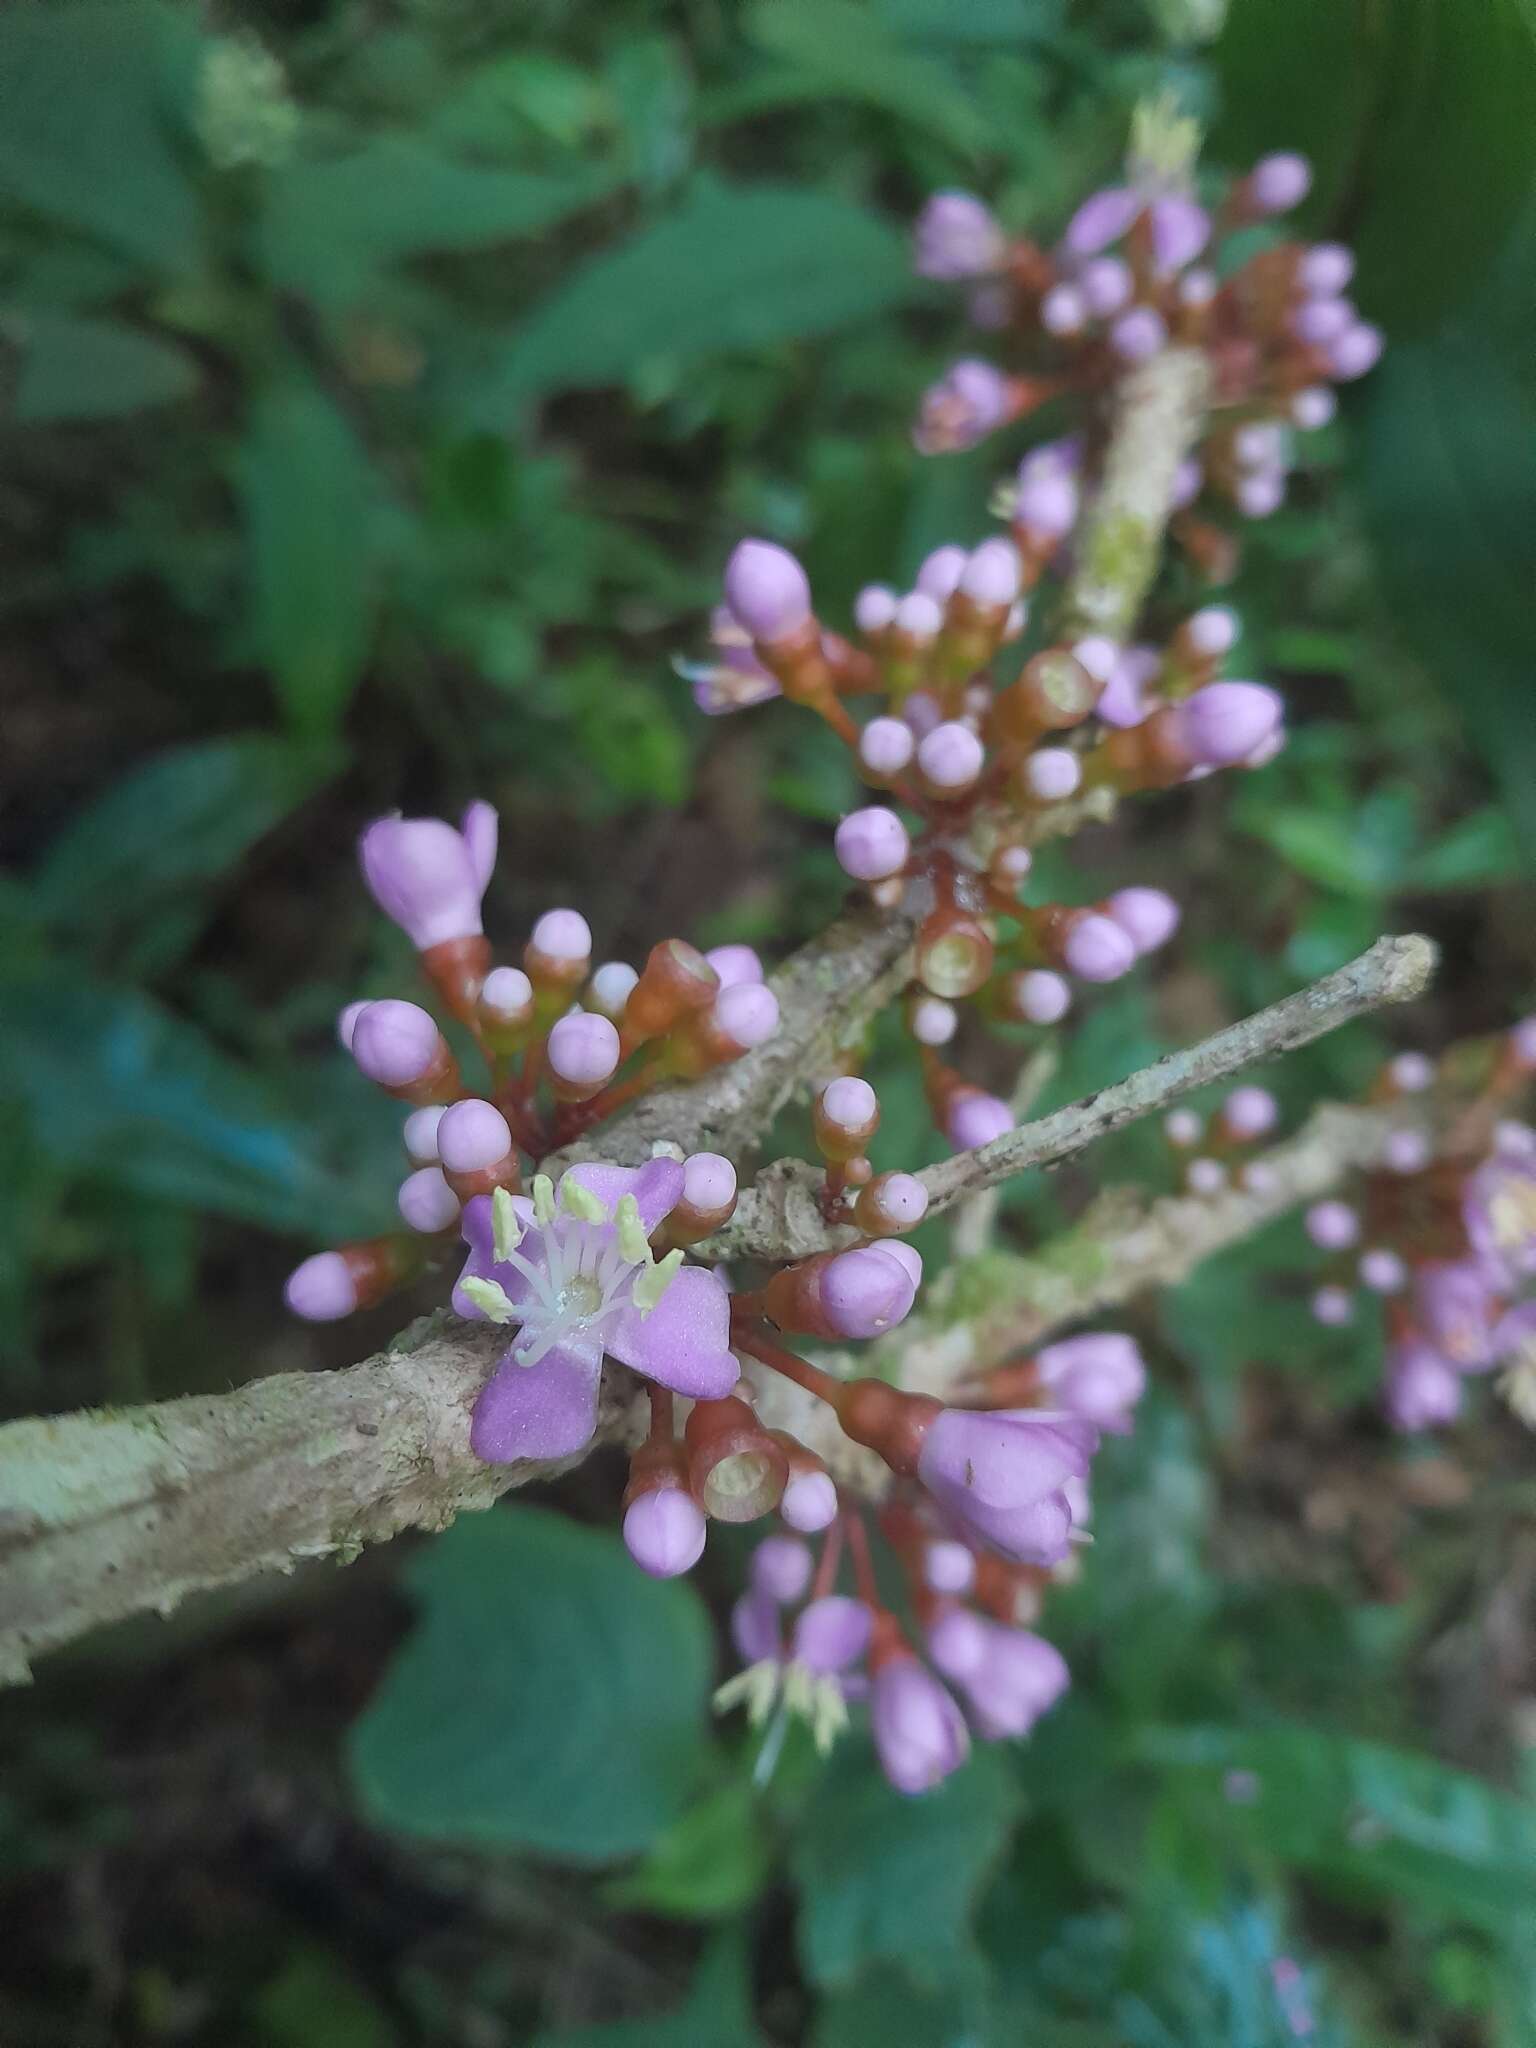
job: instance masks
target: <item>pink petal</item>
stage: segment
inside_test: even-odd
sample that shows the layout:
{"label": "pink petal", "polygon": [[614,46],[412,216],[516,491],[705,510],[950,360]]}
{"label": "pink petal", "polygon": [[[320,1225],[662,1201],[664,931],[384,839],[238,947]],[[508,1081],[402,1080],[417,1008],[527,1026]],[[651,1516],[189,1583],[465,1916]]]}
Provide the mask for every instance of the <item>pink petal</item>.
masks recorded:
{"label": "pink petal", "polygon": [[659,1304],[646,1317],[634,1308],[627,1309],[605,1342],[611,1356],[661,1385],[696,1399],[717,1399],[732,1391],[740,1369],[729,1349],[729,1296],[722,1281],[706,1267],[684,1266],[674,1276]]}
{"label": "pink petal", "polygon": [[574,1454],[590,1440],[596,1425],[601,1356],[597,1348],[556,1347],[531,1369],[519,1366],[508,1356],[493,1374],[476,1402],[471,1423],[471,1448],[477,1456],[490,1463],[507,1463],[522,1459],[550,1459]]}
{"label": "pink petal", "polygon": [[[474,1196],[465,1206],[460,1229],[469,1252],[458,1279],[472,1277],[498,1280],[513,1303],[520,1303],[531,1290],[529,1282],[515,1267],[505,1263],[499,1265],[494,1261],[492,1200],[489,1196]],[[464,1294],[457,1283],[452,1294],[453,1311],[465,1320],[487,1321],[483,1311]],[[538,1266],[544,1257],[538,1233],[530,1231],[519,1248],[528,1261]],[[526,1230],[532,1224],[533,1206],[523,1197],[513,1197],[514,1207]]]}
{"label": "pink petal", "polygon": [[668,1157],[654,1158],[636,1170],[599,1162],[583,1163],[568,1169],[576,1183],[589,1191],[613,1211],[624,1194],[633,1194],[636,1200],[642,1226],[649,1235],[681,1198],[684,1178],[683,1164]]}

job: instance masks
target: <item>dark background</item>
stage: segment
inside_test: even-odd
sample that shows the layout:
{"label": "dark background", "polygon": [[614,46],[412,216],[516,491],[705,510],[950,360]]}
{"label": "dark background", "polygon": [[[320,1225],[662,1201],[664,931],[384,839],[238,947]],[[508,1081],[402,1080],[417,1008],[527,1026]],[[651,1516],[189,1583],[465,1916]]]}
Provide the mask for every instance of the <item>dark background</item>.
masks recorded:
{"label": "dark background", "polygon": [[[1136,100],[1167,88],[1208,125],[1210,174],[1300,146],[1318,169],[1303,225],[1358,244],[1360,305],[1389,332],[1387,358],[1307,449],[1287,507],[1246,538],[1240,668],[1285,688],[1294,741],[1265,773],[1144,804],[1051,859],[1069,900],[1136,879],[1180,894],[1185,928],[1156,973],[1087,1003],[1062,1043],[1062,1099],[1342,962],[1384,929],[1431,931],[1446,971],[1413,1016],[1340,1034],[1271,1075],[1289,1114],[1363,1085],[1383,1050],[1502,1027],[1536,1000],[1536,738],[1528,621],[1535,563],[1536,19],[1528,0],[1234,0],[1222,35],[1211,0],[768,0],[752,6],[409,0],[239,7],[12,4],[0,18],[0,607],[0,1349],[0,1401],[13,1414],[149,1399],[358,1358],[394,1333],[399,1307],[318,1332],[283,1319],[281,1276],[307,1248],[389,1222],[397,1124],[333,1045],[343,1001],[410,987],[406,944],[365,903],[352,842],[371,815],[497,802],[504,834],[488,925],[510,948],[549,903],[579,903],[611,958],[672,932],[787,951],[839,902],[829,828],[852,794],[841,758],[788,706],[706,724],[669,663],[697,651],[729,545],[756,530],[799,548],[830,618],[865,580],[909,577],[928,546],[987,532],[986,495],[1021,443],[919,462],[906,437],[918,392],[970,338],[953,297],[911,279],[903,235],[927,192],[960,183],[1043,237],[1115,169]],[[1530,1438],[1486,1393],[1444,1442],[1394,1443],[1375,1413],[1380,1333],[1315,1330],[1301,1232],[1285,1225],[1136,1316],[1159,1382],[1134,1439],[1111,1449],[1085,1581],[1051,1609],[1075,1692],[1025,1751],[985,1757],[934,1802],[894,1802],[852,1742],[823,1776],[793,1751],[769,1800],[753,1800],[740,1726],[694,1738],[715,1658],[695,1589],[637,1589],[611,1534],[620,1470],[600,1458],[557,1490],[564,1522],[522,1507],[85,1642],[0,1699],[0,2042],[8,2048],[786,2044],[1076,2048],[1536,2043],[1536,1493]],[[1008,1225],[1032,1242],[1108,1179],[1167,1180],[1156,1134],[1136,1132],[1051,1186],[1013,1190]],[[423,1666],[462,1675],[464,1785],[391,1802],[418,1742]],[[879,1065],[891,1164],[932,1156],[911,1076]],[[714,1544],[698,1591],[717,1614],[739,1581],[741,1556]],[[971,1065],[1002,1082],[1014,1052],[978,1046]],[[553,1616],[581,1612],[594,1639],[549,1639]]]}

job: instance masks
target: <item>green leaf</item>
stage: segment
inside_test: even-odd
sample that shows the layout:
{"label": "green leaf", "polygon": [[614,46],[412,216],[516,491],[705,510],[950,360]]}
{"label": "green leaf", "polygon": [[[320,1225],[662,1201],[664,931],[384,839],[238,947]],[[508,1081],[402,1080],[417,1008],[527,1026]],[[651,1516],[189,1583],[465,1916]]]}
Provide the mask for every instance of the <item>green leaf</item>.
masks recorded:
{"label": "green leaf", "polygon": [[290,723],[300,733],[327,736],[339,725],[368,655],[376,596],[376,540],[381,483],[348,422],[314,386],[296,382],[267,386],[255,399],[237,464],[246,525],[249,574],[248,629],[254,655],[268,667]]}
{"label": "green leaf", "polygon": [[1518,878],[1521,853],[1507,812],[1489,804],[1461,819],[1410,863],[1403,881],[1408,888],[1419,890],[1461,890],[1486,888]]}
{"label": "green leaf", "polygon": [[745,1779],[733,1778],[699,1798],[655,1843],[645,1858],[634,1870],[609,1888],[612,1904],[690,1918],[716,1919],[743,1909],[763,1889],[771,1862],[771,1847],[753,1788]]}
{"label": "green leaf", "polygon": [[1247,829],[1279,853],[1299,874],[1346,895],[1372,900],[1401,886],[1417,837],[1417,808],[1412,790],[1396,784],[1372,792],[1346,813],[1330,813],[1315,807],[1288,807],[1251,813]]}
{"label": "green leaf", "polygon": [[519,1508],[466,1519],[436,1541],[412,1572],[421,1617],[352,1735],[351,1765],[361,1799],[376,1822],[414,1834],[501,1849],[524,1848],[581,1862],[602,1862],[644,1850],[683,1813],[700,1768],[710,1661],[702,1610],[690,1588],[639,1574],[616,1539],[539,1510]]}
{"label": "green leaf", "polygon": [[376,136],[342,157],[291,164],[269,177],[259,235],[259,257],[273,282],[335,305],[357,298],[386,265],[433,253],[471,251],[543,232],[615,188],[621,173],[601,164],[556,176],[465,163],[407,134]]}
{"label": "green leaf", "polygon": [[301,748],[263,735],[244,735],[170,750],[135,767],[72,817],[48,845],[32,880],[32,898],[40,914],[51,923],[92,933],[120,934],[125,920],[135,924],[158,913],[167,897],[212,886],[265,834],[337,770],[341,756],[330,749]]}
{"label": "green leaf", "polygon": [[996,1748],[977,1748],[962,1769],[922,1798],[906,1798],[891,1787],[877,1768],[872,1751],[851,1745],[841,1750],[812,1799],[790,1860],[800,1896],[798,1945],[804,1969],[818,1984],[851,1981],[870,1963],[899,1962],[921,1980],[942,1977],[965,1940],[977,1889],[1007,1837],[1020,1798],[1005,1756]]}
{"label": "green leaf", "polygon": [[[1139,1747],[1149,1761],[1189,1774],[1189,1797],[1203,1800],[1211,1826],[1267,1856],[1308,1870],[1348,1889],[1414,1900],[1450,1918],[1502,1929],[1522,1919],[1536,1893],[1536,1806],[1423,1756],[1310,1728],[1286,1727],[1256,1730],[1153,1728],[1142,1731]],[[1251,1796],[1240,1802],[1223,1796],[1228,1773],[1251,1773]]]}
{"label": "green leaf", "polygon": [[941,63],[911,53],[890,33],[862,0],[758,0],[746,17],[746,34],[770,55],[795,63],[841,96],[879,108],[973,157],[987,142],[987,124],[977,113],[976,104]]}
{"label": "green leaf", "polygon": [[1536,696],[1531,687],[1529,603],[1536,580],[1536,474],[1528,456],[1536,440],[1536,395],[1521,386],[1515,365],[1478,326],[1469,323],[1428,342],[1390,347],[1367,392],[1365,471],[1367,511],[1383,582],[1404,646],[1429,669],[1503,788],[1510,818],[1531,860],[1536,858]]}
{"label": "green leaf", "polygon": [[690,359],[824,333],[869,318],[909,299],[915,291],[903,238],[881,220],[831,193],[770,185],[726,186],[712,183],[698,186],[679,208],[616,249],[602,253],[536,308],[493,370],[468,396],[477,418],[499,418],[513,405],[540,391],[617,384],[655,356]]}
{"label": "green leaf", "polygon": [[0,988],[7,1029],[0,1036],[0,1092],[25,1104],[40,1152],[53,1162],[122,1190],[159,1196],[178,1205],[239,1217],[274,1229],[319,1235],[345,1231],[356,1208],[347,1188],[321,1164],[312,1129],[294,1124],[284,1103],[250,1071],[224,1054],[200,1030],[130,989],[57,972],[53,978],[12,982]]}
{"label": "green leaf", "polygon": [[94,237],[159,270],[186,270],[199,254],[200,226],[196,197],[182,167],[172,124],[203,45],[194,13],[146,0],[86,0],[86,5],[14,6],[0,14],[0,78],[4,86],[0,138],[0,194]]}
{"label": "green leaf", "polygon": [[901,1970],[885,1965],[823,2000],[817,2010],[810,2048],[944,2048],[974,2048],[994,2038],[987,2028],[987,1988],[982,1970],[976,1967],[936,1986],[917,1984]]}
{"label": "green leaf", "polygon": [[23,351],[12,412],[18,424],[33,425],[65,420],[116,417],[181,398],[198,386],[198,372],[191,358],[170,343],[112,320],[77,317],[62,313],[33,312],[6,324]]}
{"label": "green leaf", "polygon": [[1347,180],[1372,91],[1370,57],[1357,0],[1230,0],[1224,30],[1212,51],[1222,107],[1210,137],[1211,154],[1240,171],[1262,153],[1279,149],[1303,151],[1313,165],[1314,185],[1308,215],[1329,216]]}
{"label": "green leaf", "polygon": [[731,1929],[719,1935],[704,1954],[682,2007],[657,2018],[627,2020],[536,2036],[531,2048],[761,2048],[762,2037],[753,2021],[744,1947],[739,1929]]}
{"label": "green leaf", "polygon": [[274,1978],[264,1985],[252,2002],[251,2019],[258,2048],[312,2048],[322,2040],[328,2048],[392,2048],[398,2038],[385,2010],[366,1994],[352,1975],[327,1950],[303,1946],[294,1951]]}

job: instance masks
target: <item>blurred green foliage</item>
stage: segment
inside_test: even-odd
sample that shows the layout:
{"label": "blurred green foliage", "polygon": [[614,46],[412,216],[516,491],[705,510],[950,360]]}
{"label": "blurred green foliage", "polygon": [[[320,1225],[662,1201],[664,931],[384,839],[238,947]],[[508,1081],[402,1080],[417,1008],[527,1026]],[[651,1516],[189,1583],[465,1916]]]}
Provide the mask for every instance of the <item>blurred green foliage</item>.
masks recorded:
{"label": "blurred green foliage", "polygon": [[[1017,226],[1046,232],[1116,163],[1135,99],[1166,87],[1210,123],[1213,167],[1300,145],[1320,168],[1307,225],[1359,243],[1359,299],[1393,344],[1245,552],[1242,662],[1291,694],[1294,741],[1261,777],[1169,798],[1052,864],[1051,886],[1086,902],[1133,874],[1181,893],[1186,929],[1165,983],[1106,994],[1073,1026],[1046,1101],[1065,1100],[1414,922],[1445,942],[1449,976],[1415,1028],[1423,1043],[1506,1021],[1536,988],[1528,893],[1536,767],[1529,618],[1536,573],[1531,332],[1536,20],[1528,0],[1230,0],[1174,0],[399,0],[203,10],[171,0],[17,0],[0,14],[0,387],[5,391],[6,881],[0,889],[0,1398],[16,1407],[163,1394],[345,1355],[277,1322],[278,1232],[309,1243],[386,1220],[396,1117],[355,1088],[330,1026],[345,999],[407,986],[408,958],[360,904],[350,839],[370,814],[495,798],[506,823],[492,928],[514,935],[550,900],[581,900],[607,949],[639,950],[671,928],[787,946],[839,900],[825,829],[851,790],[843,763],[782,708],[706,730],[669,661],[696,646],[727,546],[749,527],[802,548],[833,615],[865,579],[907,576],[930,545],[986,532],[985,494],[1012,449],[917,464],[905,439],[915,394],[962,342],[957,308],[907,272],[904,225],[932,188],[974,184]],[[1379,1333],[1320,1336],[1304,1315],[1300,1235],[1285,1225],[1197,1275],[1145,1317],[1163,1392],[1105,1463],[1095,1552],[1048,1624],[1073,1661],[1074,1693],[1022,1753],[988,1753],[927,1804],[898,1801],[854,1740],[826,1768],[793,1744],[766,1793],[739,1727],[707,1736],[708,1652],[696,1593],[638,1583],[610,1538],[524,1508],[454,1529],[408,1575],[416,1621],[349,1739],[351,1797],[396,1853],[467,1858],[516,1899],[444,1952],[410,1912],[373,1970],[301,1902],[228,1939],[225,1974],[191,2018],[175,1977],[199,1971],[152,1927],[104,2004],[78,1996],[84,1935],[5,2031],[26,2048],[215,2039],[225,2048],[538,2041],[540,2048],[712,2048],[803,2039],[822,2048],[1264,2048],[1536,2043],[1536,1825],[1510,1732],[1522,1679],[1492,1681],[1478,1631],[1520,1600],[1500,1561],[1534,1503],[1518,1473],[1450,1512],[1419,1512],[1424,1461],[1388,1452],[1367,1421]],[[0,1828],[5,1871],[66,1889],[66,1923],[143,1818],[96,1699],[10,1724],[26,1766]],[[1385,1036],[1359,1026],[1268,1075],[1293,1111],[1364,1083]],[[889,1163],[932,1146],[917,1091],[879,1043]],[[574,2013],[505,1964],[517,1930],[594,1981]],[[1031,1234],[1060,1226],[1090,1191],[1076,1172],[1010,1191],[1010,1220]],[[338,1734],[385,1659],[327,1705],[319,1778],[339,1811]],[[1104,1148],[1104,1173],[1155,1183],[1169,1168],[1151,1131]],[[611,1952],[662,1947],[665,1965],[633,1995]]]}

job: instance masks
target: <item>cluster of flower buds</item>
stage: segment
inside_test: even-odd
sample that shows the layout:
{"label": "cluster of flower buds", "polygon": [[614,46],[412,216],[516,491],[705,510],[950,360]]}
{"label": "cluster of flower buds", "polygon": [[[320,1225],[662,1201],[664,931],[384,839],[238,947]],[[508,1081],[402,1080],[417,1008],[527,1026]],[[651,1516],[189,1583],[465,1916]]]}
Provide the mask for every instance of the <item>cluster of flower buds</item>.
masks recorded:
{"label": "cluster of flower buds", "polygon": [[[756,668],[752,691],[732,691],[717,678],[745,674],[740,667],[702,671],[695,686],[708,709],[734,708],[782,692],[820,712],[849,751],[856,774],[883,798],[850,811],[837,827],[833,846],[842,869],[882,907],[905,905],[919,918],[915,980],[904,1009],[937,1126],[958,1150],[986,1142],[1011,1125],[1008,1105],[965,1082],[940,1056],[960,1026],[959,1003],[971,1000],[987,1023],[1057,1024],[1072,1005],[1072,983],[1116,981],[1177,930],[1179,907],[1165,891],[1138,884],[1092,904],[1029,903],[1032,845],[1092,811],[1095,791],[1109,796],[1166,788],[1228,766],[1261,766],[1283,743],[1282,700],[1265,685],[1220,676],[1239,629],[1231,611],[1210,606],[1183,620],[1164,647],[1123,647],[1095,635],[1039,651],[998,680],[989,665],[1022,628],[1021,590],[1031,541],[1016,525],[1015,538],[939,548],[926,559],[908,596],[872,586],[858,596],[854,638],[833,634],[815,614],[807,574],[789,551],[763,540],[742,541],[729,560],[724,583],[736,655]],[[873,716],[854,718],[852,702],[873,698]]]}
{"label": "cluster of flower buds", "polygon": [[[874,1745],[888,1779],[903,1794],[926,1792],[965,1761],[971,1734],[991,1740],[1024,1736],[1068,1686],[1068,1669],[1056,1648],[1030,1630],[1052,1580],[1071,1571],[1074,1545],[1086,1539],[1088,1471],[1102,1430],[1126,1431],[1145,1384],[1145,1369],[1131,1339],[1110,1333],[1088,1334],[1045,1347],[1034,1358],[998,1367],[969,1390],[967,1407],[901,1393],[880,1380],[837,1380],[747,1325],[753,1303],[738,1303],[737,1347],[830,1403],[846,1435],[883,1458],[893,1481],[877,1525],[904,1582],[899,1614],[883,1596],[862,1514],[847,1507],[827,1529],[817,1557],[804,1539],[773,1534],[754,1553],[749,1585],[733,1612],[733,1636],[745,1666],[717,1694],[717,1706],[746,1705],[754,1725],[767,1724],[758,1770],[770,1771],[789,1721],[803,1718],[824,1750],[846,1722],[850,1701],[867,1701]],[[853,1592],[838,1590],[844,1556],[851,1561]]]}
{"label": "cluster of flower buds", "polygon": [[[359,849],[364,878],[377,904],[411,939],[450,1026],[483,1062],[484,1079],[470,1082],[439,1018],[415,1002],[391,998],[350,1003],[338,1019],[338,1036],[365,1077],[410,1108],[402,1133],[410,1170],[398,1191],[401,1233],[315,1255],[289,1277],[286,1300],[297,1315],[330,1321],[372,1304],[423,1269],[439,1242],[468,1227],[466,1208],[497,1193],[521,1194],[527,1163],[576,1138],[646,1089],[741,1057],[778,1028],[778,1004],[750,947],[729,944],[705,955],[676,938],[655,946],[640,971],[620,961],[593,966],[591,929],[575,909],[551,909],[537,920],[518,965],[496,964],[482,925],[482,902],[494,865],[498,822],[491,806],[477,801],[456,828],[441,819],[382,818],[365,831]],[[686,1203],[674,1228],[674,1243],[689,1243]],[[689,1162],[693,1185],[704,1186],[711,1168]]]}
{"label": "cluster of flower buds", "polygon": [[[913,439],[921,452],[934,453],[970,447],[1054,397],[1076,398],[1092,408],[1123,370],[1174,344],[1203,349],[1209,361],[1213,402],[1204,438],[1178,474],[1173,497],[1174,531],[1199,567],[1221,580],[1236,560],[1232,538],[1190,512],[1201,495],[1247,519],[1268,517],[1285,499],[1294,431],[1320,428],[1335,416],[1334,384],[1363,376],[1380,358],[1383,338],[1345,296],[1355,270],[1351,252],[1337,243],[1308,244],[1284,234],[1277,222],[1307,195],[1312,177],[1306,158],[1285,152],[1266,156],[1207,206],[1196,196],[1178,136],[1169,150],[1152,120],[1121,184],[1094,192],[1072,215],[1053,249],[1006,233],[980,198],[951,190],[931,200],[916,223],[915,262],[920,275],[969,284],[973,318],[1017,345],[1019,367],[1003,370],[980,358],[961,359],[926,393]],[[1022,520],[1048,554],[1070,540],[1091,433],[1019,474]]]}
{"label": "cluster of flower buds", "polygon": [[1230,1092],[1209,1122],[1194,1110],[1183,1106],[1170,1111],[1164,1120],[1164,1134],[1179,1161],[1184,1189],[1194,1196],[1212,1197],[1234,1183],[1251,1194],[1262,1195],[1273,1178],[1262,1156],[1255,1156],[1255,1148],[1271,1135],[1279,1121],[1279,1107],[1272,1093],[1261,1087],[1247,1083]]}
{"label": "cluster of flower buds", "polygon": [[[1477,1095],[1451,1118],[1436,1145],[1425,1128],[1405,1125],[1388,1136],[1379,1168],[1362,1176],[1350,1199],[1320,1200],[1306,1214],[1308,1236],[1330,1262],[1312,1298],[1312,1312],[1323,1325],[1343,1328],[1355,1319],[1359,1290],[1383,1298],[1389,1341],[1384,1404],[1393,1426],[1412,1433],[1448,1423],[1461,1412],[1466,1377],[1502,1370],[1499,1389],[1520,1417],[1536,1427],[1536,1131],[1506,1113],[1536,1072],[1536,1018],[1531,1018],[1479,1053],[1486,1060]],[[1418,1052],[1405,1052],[1390,1060],[1371,1093],[1378,1104],[1431,1095],[1439,1078],[1435,1064]]]}

